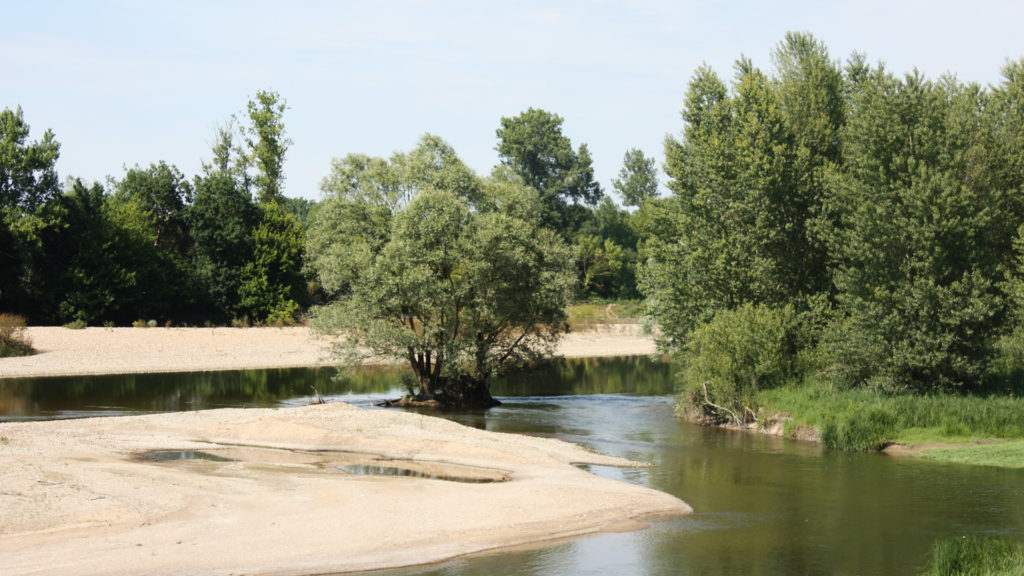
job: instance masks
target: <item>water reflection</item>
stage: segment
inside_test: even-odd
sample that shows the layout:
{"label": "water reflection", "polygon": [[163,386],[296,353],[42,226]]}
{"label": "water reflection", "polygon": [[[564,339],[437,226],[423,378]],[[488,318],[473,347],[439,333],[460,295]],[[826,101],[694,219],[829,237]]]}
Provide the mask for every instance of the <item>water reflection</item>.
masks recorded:
{"label": "water reflection", "polygon": [[[229,407],[272,407],[301,405],[314,396],[314,388],[326,399],[368,406],[377,401],[402,394],[401,378],[404,370],[394,367],[370,366],[341,373],[332,368],[302,368],[154,374],[139,374],[38,378],[0,379],[0,420],[39,420],[139,413],[185,411]],[[605,391],[636,394],[665,394],[671,390],[669,365],[646,357],[606,359],[575,359],[556,361],[537,369],[495,380],[493,387],[496,396],[587,394]]]}

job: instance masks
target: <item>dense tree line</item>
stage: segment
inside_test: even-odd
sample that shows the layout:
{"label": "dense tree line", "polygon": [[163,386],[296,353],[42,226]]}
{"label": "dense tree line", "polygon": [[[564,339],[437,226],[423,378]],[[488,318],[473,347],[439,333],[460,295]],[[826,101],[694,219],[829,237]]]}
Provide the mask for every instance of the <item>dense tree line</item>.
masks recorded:
{"label": "dense tree line", "polygon": [[[2,111],[0,173],[0,311],[15,312],[38,324],[130,324],[140,320],[184,324],[243,322],[287,323],[298,320],[308,306],[327,296],[313,266],[306,266],[306,228],[319,203],[283,195],[285,155],[291,143],[284,128],[285,102],[276,92],[260,91],[248,104],[241,119],[233,114],[216,132],[210,159],[202,164],[202,173],[190,178],[166,162],[130,167],[121,178],[92,184],[68,177],[62,186],[55,169],[61,148],[51,130],[33,142],[21,108]],[[585,143],[575,148],[561,130],[561,116],[531,108],[517,116],[501,119],[497,148],[505,180],[514,180],[538,192],[539,223],[569,243],[576,257],[566,267],[578,270],[574,297],[637,297],[635,274],[638,234],[631,214],[607,198],[593,176],[592,160]],[[635,204],[658,191],[654,161],[633,149],[621,176],[623,197]],[[325,198],[333,195],[338,185],[336,170],[324,181]],[[377,169],[381,160],[365,158],[367,171]]]}
{"label": "dense tree line", "polygon": [[283,123],[284,101],[274,92],[260,91],[248,108],[248,125],[236,130],[234,119],[218,132],[211,163],[204,166],[204,173],[190,180],[175,167],[162,162],[127,169],[123,177],[102,184],[70,179],[61,187],[55,169],[60,147],[52,132],[46,131],[41,139],[32,141],[21,108],[0,113],[0,310],[22,314],[32,323],[129,324],[140,320],[182,323],[253,321],[285,322],[294,320],[299,309],[309,304],[308,278],[303,271],[304,230],[289,206],[305,219],[309,207],[285,201],[280,192],[283,180],[282,164],[290,141],[285,136]]}
{"label": "dense tree line", "polygon": [[999,366],[1021,364],[1004,356],[1021,339],[1024,213],[1024,60],[1007,63],[1002,83],[986,88],[947,76],[932,81],[915,72],[899,76],[855,53],[844,65],[830,58],[826,46],[807,34],[790,33],[773,53],[774,74],[765,73],[745,58],[737,61],[731,86],[706,66],[695,71],[685,96],[682,137],[666,140],[666,170],[672,197],[650,200],[641,208],[651,236],[646,241],[640,285],[671,349],[680,350],[687,366],[683,376],[696,406],[714,419],[746,420],[750,395],[761,388],[801,379],[837,386],[865,386],[882,392],[977,391],[1001,385]]}

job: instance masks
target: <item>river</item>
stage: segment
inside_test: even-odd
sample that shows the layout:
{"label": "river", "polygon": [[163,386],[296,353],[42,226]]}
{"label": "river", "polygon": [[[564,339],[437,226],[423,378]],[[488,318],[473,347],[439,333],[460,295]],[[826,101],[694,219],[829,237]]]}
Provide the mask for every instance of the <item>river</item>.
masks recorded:
{"label": "river", "polygon": [[[835,452],[814,444],[690,425],[673,418],[671,367],[642,357],[569,361],[494,384],[503,405],[487,411],[445,415],[465,424],[496,431],[541,435],[575,442],[612,455],[651,462],[655,467],[639,469],[591,468],[595,473],[679,495],[696,510],[689,518],[656,521],[646,530],[598,535],[521,550],[466,557],[431,567],[375,572],[372,576],[528,574],[658,575],[919,574],[934,539],[972,535],[997,535],[1024,540],[1024,475],[1023,471],[933,463],[869,454]],[[0,420],[45,419],[199,409],[226,406],[285,406],[303,404],[315,388],[330,401],[341,400],[364,406],[398,392],[395,372],[376,368],[337,383],[326,370],[274,370],[213,373],[45,379],[0,380]]]}

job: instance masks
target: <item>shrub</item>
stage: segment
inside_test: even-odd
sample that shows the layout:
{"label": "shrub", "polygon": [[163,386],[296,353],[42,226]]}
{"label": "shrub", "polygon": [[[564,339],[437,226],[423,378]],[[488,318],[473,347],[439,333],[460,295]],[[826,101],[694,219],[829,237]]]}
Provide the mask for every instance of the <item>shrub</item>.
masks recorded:
{"label": "shrub", "polygon": [[76,330],[83,329],[87,327],[87,322],[80,318],[74,320],[63,325],[64,328],[69,329]]}
{"label": "shrub", "polygon": [[18,315],[10,314],[0,314],[0,357],[7,357],[31,355],[35,352],[30,339],[26,333],[26,323],[24,318]]}
{"label": "shrub", "polygon": [[776,386],[792,377],[797,348],[798,322],[791,306],[779,309],[748,303],[736,309],[719,311],[711,321],[698,327],[690,333],[684,355],[684,368],[681,374],[684,388],[689,391],[691,404],[697,408],[701,418],[710,423],[736,422],[743,423],[751,421],[754,415],[752,397],[756,391]]}

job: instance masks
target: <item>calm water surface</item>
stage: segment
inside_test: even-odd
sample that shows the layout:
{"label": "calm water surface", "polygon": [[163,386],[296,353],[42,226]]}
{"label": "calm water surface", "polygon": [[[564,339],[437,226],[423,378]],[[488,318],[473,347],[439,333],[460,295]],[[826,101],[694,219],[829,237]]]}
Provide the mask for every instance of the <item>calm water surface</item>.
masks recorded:
{"label": "calm water surface", "polygon": [[[645,469],[592,468],[592,472],[676,494],[697,511],[687,518],[655,522],[648,530],[588,537],[527,550],[469,557],[434,566],[371,573],[375,576],[524,574],[528,575],[809,574],[919,574],[934,539],[972,534],[993,534],[1024,540],[1024,472],[893,459],[880,455],[836,453],[811,444],[692,426],[672,418],[671,370],[666,364],[642,358],[571,361],[497,383],[495,391],[505,404],[489,411],[447,414],[451,418],[479,428],[560,438],[618,456],[652,462],[656,467]],[[272,370],[216,373],[20,380],[0,380],[0,420],[26,420],[199,409],[228,406],[285,406],[302,404],[312,395],[311,384],[330,400],[344,400],[366,406],[379,399],[397,394],[398,375],[386,370],[367,371],[342,382],[332,382],[332,370]]]}

